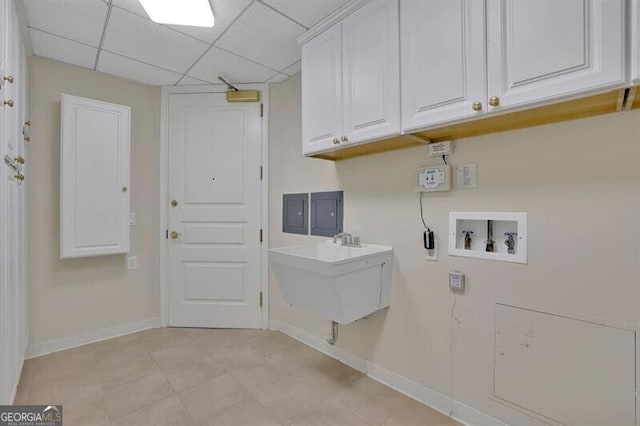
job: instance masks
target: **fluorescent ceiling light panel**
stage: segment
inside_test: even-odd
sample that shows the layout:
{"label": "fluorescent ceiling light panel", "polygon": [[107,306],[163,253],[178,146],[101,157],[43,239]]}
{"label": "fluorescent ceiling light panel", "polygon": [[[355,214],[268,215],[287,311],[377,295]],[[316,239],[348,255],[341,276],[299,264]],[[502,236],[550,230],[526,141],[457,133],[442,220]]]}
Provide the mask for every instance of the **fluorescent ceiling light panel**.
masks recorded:
{"label": "fluorescent ceiling light panel", "polygon": [[157,23],[201,27],[214,27],[214,16],[208,0],[139,0],[151,20]]}

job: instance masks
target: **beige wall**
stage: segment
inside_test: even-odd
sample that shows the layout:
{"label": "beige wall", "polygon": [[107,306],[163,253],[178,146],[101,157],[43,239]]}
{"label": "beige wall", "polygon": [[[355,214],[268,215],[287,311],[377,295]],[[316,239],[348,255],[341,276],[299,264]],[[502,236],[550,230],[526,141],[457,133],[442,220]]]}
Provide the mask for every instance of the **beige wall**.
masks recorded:
{"label": "beige wall", "polygon": [[[303,158],[301,154],[299,77],[271,86],[270,183],[270,246],[277,247],[315,238],[285,234],[281,230],[281,193],[342,189],[345,193],[345,231],[361,236],[363,241],[394,246],[392,307],[367,319],[342,327],[337,346],[446,395],[449,391],[449,352],[452,294],[448,288],[448,270],[459,270],[467,275],[467,292],[457,296],[454,312],[453,398],[511,424],[528,425],[537,423],[492,400],[492,313],[495,299],[546,308],[552,312],[612,322],[638,324],[638,284],[640,280],[640,226],[640,110],[455,141],[454,154],[449,158],[452,164],[478,163],[478,188],[424,195],[425,218],[433,227],[441,243],[438,262],[423,261],[422,236],[418,199],[412,184],[416,167],[439,163],[439,159],[428,159],[423,146],[335,162]],[[528,265],[523,265],[446,256],[449,211],[528,211],[529,254]],[[274,275],[271,275],[270,319],[283,321],[320,336],[329,332],[329,322],[283,304]],[[599,153],[602,145],[611,151]]]}
{"label": "beige wall", "polygon": [[[159,317],[158,245],[159,214],[158,206],[160,89],[101,73],[39,57],[32,57],[30,61],[30,80],[32,135],[30,150],[30,212],[31,240],[30,244],[31,274],[30,280],[31,308],[31,344]],[[121,255],[69,260],[59,260],[59,212],[60,98],[61,92],[130,106],[132,111],[131,146],[131,208],[136,214],[137,223],[131,230],[131,254],[138,256],[138,270],[127,272],[125,255]]]}

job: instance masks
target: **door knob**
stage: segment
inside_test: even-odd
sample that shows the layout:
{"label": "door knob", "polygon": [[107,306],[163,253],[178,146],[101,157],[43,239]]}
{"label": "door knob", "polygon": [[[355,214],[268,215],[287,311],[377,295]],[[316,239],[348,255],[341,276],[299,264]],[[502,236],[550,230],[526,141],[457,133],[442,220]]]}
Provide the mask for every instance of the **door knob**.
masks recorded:
{"label": "door knob", "polygon": [[477,112],[482,110],[482,103],[480,102],[474,102],[472,105],[472,110]]}
{"label": "door knob", "polygon": [[15,179],[22,182],[23,181],[25,180],[25,176],[20,172],[17,172],[16,176],[15,174]]}
{"label": "door knob", "polygon": [[4,100],[4,105],[6,105],[13,108],[14,104],[13,100]]}
{"label": "door knob", "polygon": [[489,105],[493,107],[499,106],[500,105],[500,101],[499,97],[495,96],[491,96],[489,100]]}
{"label": "door knob", "polygon": [[177,200],[173,199],[172,201],[171,199],[171,206],[173,207],[177,207],[178,205],[178,204]]}
{"label": "door knob", "polygon": [[171,238],[174,240],[178,239],[180,234],[178,232],[174,231],[173,230],[170,234]]}
{"label": "door knob", "polygon": [[14,77],[10,75],[8,76],[4,76],[3,79],[4,81],[8,81],[9,83],[13,83],[14,81]]}
{"label": "door knob", "polygon": [[19,164],[24,164],[25,162],[25,161],[24,157],[20,156],[19,156],[15,158],[15,162]]}

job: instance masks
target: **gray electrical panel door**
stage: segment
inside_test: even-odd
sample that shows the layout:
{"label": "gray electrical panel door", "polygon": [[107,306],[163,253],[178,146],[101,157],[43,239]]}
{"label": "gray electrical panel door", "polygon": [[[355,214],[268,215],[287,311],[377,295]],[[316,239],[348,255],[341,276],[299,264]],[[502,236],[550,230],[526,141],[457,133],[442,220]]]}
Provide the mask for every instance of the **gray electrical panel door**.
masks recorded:
{"label": "gray electrical panel door", "polygon": [[324,236],[332,237],[337,234],[343,231],[343,191],[335,191],[331,192],[311,193],[311,235]]}
{"label": "gray electrical panel door", "polygon": [[288,233],[302,234],[307,235],[308,233],[308,219],[309,215],[308,210],[308,193],[299,193],[297,194],[283,194],[283,232]]}

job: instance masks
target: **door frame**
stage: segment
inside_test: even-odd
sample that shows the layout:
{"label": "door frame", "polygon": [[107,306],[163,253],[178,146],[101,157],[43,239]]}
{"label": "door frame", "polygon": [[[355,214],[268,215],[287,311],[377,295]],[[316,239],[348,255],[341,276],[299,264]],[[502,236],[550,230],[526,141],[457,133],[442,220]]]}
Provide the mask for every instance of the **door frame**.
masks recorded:
{"label": "door frame", "polygon": [[[169,201],[168,187],[169,113],[169,98],[171,94],[227,93],[226,85],[195,85],[193,86],[165,86],[161,88],[160,153],[160,177],[159,181],[160,201],[160,227],[159,231],[160,243],[160,258],[159,265],[160,287],[160,322],[162,326],[168,326],[169,317],[168,296],[168,241],[165,236],[168,226],[167,208]],[[268,227],[268,156],[269,88],[268,84],[237,84],[238,89],[255,90],[260,90],[263,107],[260,152],[260,159],[263,172],[260,188],[260,224],[263,237],[260,252],[260,263],[259,268],[260,290],[263,295],[263,305],[261,311],[261,329],[268,329],[269,307],[268,262],[267,251],[269,238]]]}

